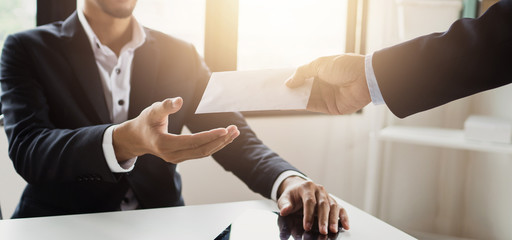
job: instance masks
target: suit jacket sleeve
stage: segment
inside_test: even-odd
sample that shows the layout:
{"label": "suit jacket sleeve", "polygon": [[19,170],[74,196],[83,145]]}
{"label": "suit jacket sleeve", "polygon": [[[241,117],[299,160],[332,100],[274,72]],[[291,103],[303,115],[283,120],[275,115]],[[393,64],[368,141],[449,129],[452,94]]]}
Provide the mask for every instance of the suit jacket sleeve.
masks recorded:
{"label": "suit jacket sleeve", "polygon": [[236,140],[212,156],[224,169],[233,173],[247,185],[252,190],[259,193],[265,197],[270,198],[272,187],[279,174],[287,170],[299,171],[262,143],[248,125],[241,113],[194,114],[196,108],[206,87],[210,74],[208,69],[202,60],[197,54],[194,49],[192,53],[196,56],[193,71],[193,78],[196,83],[196,93],[194,99],[195,102],[191,112],[187,115],[186,126],[193,132],[197,132],[230,125],[236,125],[240,131],[240,136],[235,139]]}
{"label": "suit jacket sleeve", "polygon": [[[116,181],[116,177],[108,169],[101,146],[103,134],[108,124],[72,129],[59,129],[54,126],[48,114],[49,109],[43,88],[39,82],[45,80],[38,78],[37,69],[31,59],[31,54],[36,54],[32,45],[29,35],[14,35],[8,37],[3,48],[1,63],[2,110],[5,116],[5,129],[9,143],[9,155],[17,172],[28,182],[33,184],[56,181],[87,181],[91,180]],[[61,109],[62,114],[66,114],[66,109]]]}
{"label": "suit jacket sleeve", "polygon": [[508,84],[512,82],[512,67],[511,63],[512,49],[512,0],[502,0],[490,8],[484,15],[477,19],[462,19],[455,22],[446,33],[435,33],[414,39],[392,47],[375,52],[372,63],[379,87],[387,105],[396,116],[403,117],[438,106],[469,95]]}

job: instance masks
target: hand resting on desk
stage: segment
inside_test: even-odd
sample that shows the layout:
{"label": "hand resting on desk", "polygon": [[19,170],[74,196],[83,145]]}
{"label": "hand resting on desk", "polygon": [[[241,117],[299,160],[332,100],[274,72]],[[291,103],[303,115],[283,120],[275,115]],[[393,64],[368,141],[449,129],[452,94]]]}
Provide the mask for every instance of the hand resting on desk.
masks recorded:
{"label": "hand resting on desk", "polygon": [[326,234],[330,231],[334,233],[338,233],[338,221],[340,221],[343,228],[349,230],[349,223],[348,216],[344,208],[332,197],[329,194],[324,187],[311,181],[309,181],[297,176],[293,176],[284,180],[278,190],[278,198],[277,202],[281,216],[286,216],[296,212],[302,209],[304,217],[303,220],[303,224],[304,230],[309,231],[313,229],[314,218],[316,213],[318,220],[318,228],[321,234]]}

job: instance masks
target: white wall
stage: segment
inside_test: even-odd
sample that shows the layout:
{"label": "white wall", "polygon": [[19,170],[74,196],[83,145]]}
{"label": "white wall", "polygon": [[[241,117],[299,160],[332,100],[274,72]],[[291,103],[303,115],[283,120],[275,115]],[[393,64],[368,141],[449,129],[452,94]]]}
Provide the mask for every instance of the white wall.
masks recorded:
{"label": "white wall", "polygon": [[[466,203],[464,205],[465,218],[463,232],[464,235],[473,236],[480,239],[512,239],[511,218],[512,220],[512,189],[511,185],[512,181],[512,156],[499,154],[479,153],[470,153],[465,194]],[[476,95],[473,99],[473,110],[475,114],[489,115],[508,119],[512,121],[512,109],[510,105],[512,102],[512,84],[504,87],[489,91]]]}
{"label": "white wall", "polygon": [[4,131],[3,126],[0,129],[0,202],[2,213],[4,219],[10,218],[18,202],[22,192],[25,185],[25,182],[15,171],[11,161],[8,156],[8,151],[7,138]]}

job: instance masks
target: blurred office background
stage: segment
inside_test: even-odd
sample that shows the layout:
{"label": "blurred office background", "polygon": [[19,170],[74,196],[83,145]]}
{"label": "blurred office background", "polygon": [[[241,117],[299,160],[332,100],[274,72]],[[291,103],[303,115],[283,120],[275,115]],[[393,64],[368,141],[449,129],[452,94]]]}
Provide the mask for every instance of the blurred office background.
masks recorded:
{"label": "blurred office background", "polygon": [[[389,126],[430,127],[445,129],[462,129],[464,120],[470,115],[479,114],[512,119],[512,112],[508,103],[512,102],[511,85],[501,88],[483,93],[401,120],[396,118],[383,106],[368,105],[361,113],[344,116],[329,116],[317,114],[269,113],[247,115],[247,120],[259,137],[269,146],[315,181],[324,185],[329,191],[348,202],[421,239],[512,239],[510,224],[512,212],[512,174],[512,159],[510,154],[452,149],[439,144],[435,146],[420,144],[390,142],[378,136]],[[134,14],[142,24],[181,38],[193,43],[214,71],[296,67],[320,56],[351,52],[366,54],[422,34],[446,30],[455,19],[460,17],[465,5],[477,1],[446,0],[186,0],[144,0],[139,2]],[[210,157],[181,163],[179,168],[183,178],[185,202],[189,205],[256,199],[262,197],[253,193],[231,174],[226,172]],[[0,47],[8,34],[36,26],[37,0],[1,0],[0,5]],[[13,212],[24,185],[23,180],[16,174],[8,157],[5,133],[1,130],[0,137],[0,202],[4,218],[8,218]]]}

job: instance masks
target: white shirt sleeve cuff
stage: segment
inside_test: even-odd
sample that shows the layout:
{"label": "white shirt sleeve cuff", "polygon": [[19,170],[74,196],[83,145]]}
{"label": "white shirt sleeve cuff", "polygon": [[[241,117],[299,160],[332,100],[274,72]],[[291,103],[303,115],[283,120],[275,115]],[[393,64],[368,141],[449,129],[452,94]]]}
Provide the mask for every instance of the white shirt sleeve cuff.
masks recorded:
{"label": "white shirt sleeve cuff", "polygon": [[365,56],[365,74],[372,102],[376,105],[385,104],[384,100],[377,82],[375,74],[373,68],[372,63],[373,53],[372,53]]}
{"label": "white shirt sleeve cuff", "polygon": [[113,131],[117,125],[114,125],[107,128],[103,136],[103,141],[102,145],[103,151],[107,164],[112,172],[116,173],[120,173],[129,172],[133,170],[135,163],[137,159],[136,157],[125,161],[121,163],[118,162],[115,153],[112,140],[113,135]]}
{"label": "white shirt sleeve cuff", "polygon": [[291,176],[297,176],[302,178],[306,180],[312,180],[310,179],[304,175],[296,171],[290,170],[288,170],[281,173],[276,180],[273,185],[271,193],[271,199],[275,201],[277,201],[277,192],[282,182],[287,178]]}

